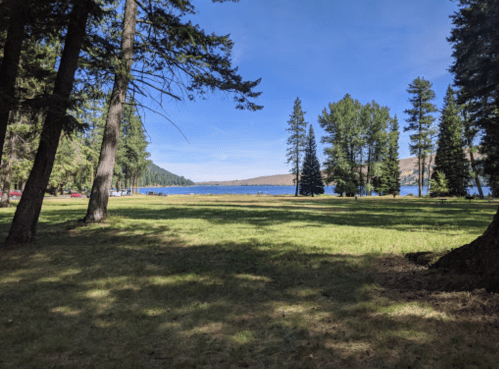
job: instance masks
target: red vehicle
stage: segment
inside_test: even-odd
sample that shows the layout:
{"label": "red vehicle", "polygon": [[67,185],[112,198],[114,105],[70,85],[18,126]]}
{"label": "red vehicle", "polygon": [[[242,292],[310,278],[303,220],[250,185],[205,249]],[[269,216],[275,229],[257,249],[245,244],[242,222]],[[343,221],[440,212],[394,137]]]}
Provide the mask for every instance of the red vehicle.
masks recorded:
{"label": "red vehicle", "polygon": [[71,196],[71,198],[78,198],[82,196],[81,193],[72,193]]}
{"label": "red vehicle", "polygon": [[[22,195],[21,191],[17,190],[11,190],[9,194],[10,197],[14,200],[15,200],[22,196]],[[0,195],[1,197],[2,193],[0,190]]]}

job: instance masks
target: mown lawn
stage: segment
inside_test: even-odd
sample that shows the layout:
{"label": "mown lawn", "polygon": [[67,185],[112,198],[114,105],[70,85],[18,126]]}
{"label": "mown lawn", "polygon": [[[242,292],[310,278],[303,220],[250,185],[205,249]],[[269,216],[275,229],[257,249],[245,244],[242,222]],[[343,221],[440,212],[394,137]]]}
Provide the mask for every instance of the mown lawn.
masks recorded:
{"label": "mown lawn", "polygon": [[[0,250],[0,368],[499,368],[499,296],[468,288],[462,280],[448,284],[452,278],[413,264],[401,257],[405,253],[423,251],[442,252],[472,241],[488,227],[498,205],[451,200],[445,206],[436,206],[434,200],[402,198],[343,199],[330,196],[307,198],[241,195],[111,198],[109,205],[111,216],[105,223],[77,228],[75,220],[84,216],[88,199],[45,199],[35,245],[13,250]],[[0,209],[0,238],[4,241],[15,209]]]}

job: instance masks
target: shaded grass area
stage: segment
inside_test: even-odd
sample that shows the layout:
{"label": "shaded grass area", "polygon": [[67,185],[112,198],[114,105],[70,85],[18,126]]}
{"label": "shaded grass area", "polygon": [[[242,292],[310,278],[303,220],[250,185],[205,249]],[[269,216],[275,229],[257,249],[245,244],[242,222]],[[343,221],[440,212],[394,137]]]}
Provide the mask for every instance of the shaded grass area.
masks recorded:
{"label": "shaded grass area", "polygon": [[[446,207],[436,207],[429,201],[366,199],[359,201],[322,196],[313,199],[285,197],[225,196],[181,196],[177,197],[111,199],[109,208],[113,217],[103,224],[77,228],[73,220],[83,217],[87,203],[86,199],[51,200],[44,203],[36,245],[0,253],[0,368],[325,368],[329,367],[374,368],[493,368],[499,365],[499,336],[496,328],[497,309],[463,315],[419,295],[427,290],[420,287],[405,294],[400,293],[421,276],[433,273],[419,266],[409,271],[386,261],[408,251],[443,251],[470,241],[482,233],[492,219],[495,208],[456,204]],[[0,235],[5,238],[14,209],[0,209]],[[450,298],[436,286],[433,292]]]}

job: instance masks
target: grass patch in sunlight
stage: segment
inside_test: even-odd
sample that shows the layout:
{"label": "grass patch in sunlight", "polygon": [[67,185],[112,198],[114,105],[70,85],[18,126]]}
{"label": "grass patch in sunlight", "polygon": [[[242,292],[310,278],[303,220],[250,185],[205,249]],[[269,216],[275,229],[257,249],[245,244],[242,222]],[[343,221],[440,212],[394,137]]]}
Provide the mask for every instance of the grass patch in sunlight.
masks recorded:
{"label": "grass patch in sunlight", "polygon": [[[458,315],[444,305],[453,295],[449,292],[437,292],[443,307],[427,299],[426,292],[405,292],[378,284],[378,262],[383,257],[421,251],[441,252],[469,242],[485,231],[495,212],[496,207],[471,205],[459,200],[450,200],[446,206],[436,206],[431,199],[381,198],[344,199],[328,196],[301,198],[286,196],[255,197],[250,195],[111,198],[109,205],[111,216],[105,223],[76,228],[76,219],[83,217],[88,199],[45,200],[39,224],[37,241],[33,246],[0,252],[0,368],[62,367],[67,368],[302,368],[337,367],[464,368],[497,366],[499,338],[494,320],[480,321],[473,315]],[[6,237],[14,209],[0,209],[0,236]],[[466,302],[479,312],[483,300],[472,294]],[[418,276],[416,269],[407,276],[408,283]],[[491,307],[495,300],[485,297]]]}

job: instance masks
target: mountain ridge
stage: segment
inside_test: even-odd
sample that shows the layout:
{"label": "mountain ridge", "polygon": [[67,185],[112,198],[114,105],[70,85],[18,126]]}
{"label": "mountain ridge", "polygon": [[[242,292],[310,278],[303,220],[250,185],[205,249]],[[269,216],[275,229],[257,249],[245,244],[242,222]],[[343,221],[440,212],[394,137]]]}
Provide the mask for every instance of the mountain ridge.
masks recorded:
{"label": "mountain ridge", "polygon": [[[222,181],[209,181],[195,182],[195,185],[207,185],[211,186],[215,185],[226,186],[237,186],[246,185],[244,186],[269,185],[273,186],[285,185],[289,186],[296,185],[292,182],[296,175],[290,174],[276,174],[278,175],[263,176],[240,180]],[[417,157],[410,157],[403,159],[399,159],[399,166],[401,174],[400,177],[402,185],[412,185],[417,184],[417,176],[415,175],[415,171],[417,164]],[[435,154],[431,154],[432,162],[434,164]],[[478,153],[476,157],[482,157]],[[325,176],[325,170],[321,171]],[[466,155],[469,161],[469,154]]]}

